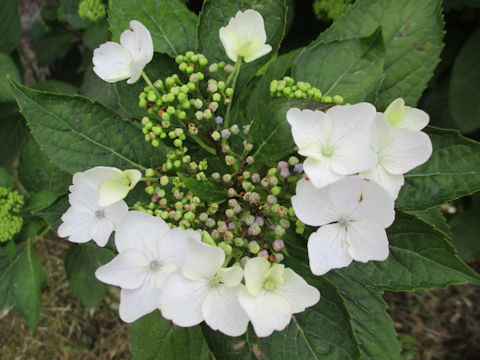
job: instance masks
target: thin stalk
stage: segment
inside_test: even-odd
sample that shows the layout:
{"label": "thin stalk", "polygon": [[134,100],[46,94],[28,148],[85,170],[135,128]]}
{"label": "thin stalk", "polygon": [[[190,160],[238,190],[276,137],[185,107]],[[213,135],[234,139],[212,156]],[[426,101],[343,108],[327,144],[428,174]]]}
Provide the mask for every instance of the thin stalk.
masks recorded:
{"label": "thin stalk", "polygon": [[148,84],[155,93],[158,99],[159,98],[160,100],[161,96],[161,95],[157,89],[156,89],[147,75],[143,70],[141,74],[146,83]]}

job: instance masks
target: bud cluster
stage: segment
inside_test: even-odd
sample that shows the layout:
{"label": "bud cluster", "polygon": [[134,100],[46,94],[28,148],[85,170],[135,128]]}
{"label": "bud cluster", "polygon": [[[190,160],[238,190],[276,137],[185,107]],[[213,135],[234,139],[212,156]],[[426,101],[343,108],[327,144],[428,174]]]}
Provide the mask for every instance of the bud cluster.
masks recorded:
{"label": "bud cluster", "polygon": [[23,218],[18,215],[24,204],[24,197],[17,192],[4,187],[0,187],[0,243],[13,239],[13,236],[21,230],[23,225]]}
{"label": "bud cluster", "polygon": [[344,100],[342,96],[338,95],[333,96],[323,96],[321,90],[313,86],[307,82],[299,81],[295,83],[295,80],[290,77],[286,76],[281,80],[273,80],[270,84],[270,93],[272,97],[279,97],[301,99],[311,99],[323,102],[332,102],[338,105],[342,104]]}

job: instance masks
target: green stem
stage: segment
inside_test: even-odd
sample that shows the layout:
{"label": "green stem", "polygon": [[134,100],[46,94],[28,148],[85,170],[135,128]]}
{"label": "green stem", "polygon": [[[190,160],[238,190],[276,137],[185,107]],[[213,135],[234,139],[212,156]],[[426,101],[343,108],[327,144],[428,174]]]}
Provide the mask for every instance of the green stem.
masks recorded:
{"label": "green stem", "polygon": [[233,255],[231,254],[227,256],[222,266],[223,267],[227,267],[229,263],[232,258]]}
{"label": "green stem", "polygon": [[[231,109],[233,101],[237,79],[238,79],[238,75],[240,71],[242,60],[243,59],[239,57],[236,64],[235,63],[234,71],[231,75],[227,80],[226,85],[228,86],[229,83],[231,79],[232,74],[233,76],[233,82],[232,87],[233,91],[232,95],[230,99],[231,100],[227,108],[226,117],[225,115],[224,124],[224,128],[227,129],[229,128],[230,114]],[[223,142],[222,140],[222,144],[223,146]]]}
{"label": "green stem", "polygon": [[[33,237],[32,240],[31,244],[33,245],[34,244],[43,238],[51,229],[52,228],[48,225],[41,233]],[[28,240],[30,240],[29,238]]]}
{"label": "green stem", "polygon": [[216,150],[212,147],[206,144],[201,138],[196,135],[190,134],[190,135],[194,140],[199,145],[205,150],[208,152],[213,155],[217,155]]}
{"label": "green stem", "polygon": [[143,70],[141,74],[146,83],[148,84],[155,93],[158,99],[162,98],[161,97],[161,95],[152,83],[148,76],[147,75]]}

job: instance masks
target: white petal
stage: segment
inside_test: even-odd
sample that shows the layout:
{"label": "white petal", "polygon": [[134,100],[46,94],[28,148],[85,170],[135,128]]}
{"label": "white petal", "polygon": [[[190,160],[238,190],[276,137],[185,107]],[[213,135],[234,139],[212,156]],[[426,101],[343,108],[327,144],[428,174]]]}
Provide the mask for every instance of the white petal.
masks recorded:
{"label": "white petal", "polygon": [[292,197],[291,201],[296,215],[301,221],[308,225],[315,226],[320,226],[338,220],[338,214],[330,200],[329,193],[328,191],[314,187],[311,182],[304,179],[302,179],[297,183],[296,190],[296,195]]}
{"label": "white petal", "polygon": [[239,292],[243,285],[238,285],[234,287],[229,287],[221,285],[210,290],[203,301],[202,308],[202,314],[207,324],[214,330],[218,330],[229,336],[239,336],[246,332],[249,320],[248,316],[240,305],[238,300]]}
{"label": "white petal", "polygon": [[237,38],[237,37],[233,29],[225,27],[221,27],[219,31],[219,36],[223,46],[224,46],[228,58],[234,62],[237,62],[238,54],[237,47],[238,49]]}
{"label": "white petal", "polygon": [[125,198],[130,190],[129,186],[124,184],[123,181],[113,180],[108,180],[103,183],[100,187],[99,192],[99,198],[98,205],[102,207],[108,206]]}
{"label": "white petal", "polygon": [[405,109],[405,113],[404,117],[400,122],[396,124],[395,128],[404,128],[413,131],[419,131],[429,124],[429,115],[425,112],[419,109],[406,106]]}
{"label": "white petal", "polygon": [[374,221],[356,221],[350,223],[347,230],[347,236],[349,244],[348,251],[351,257],[357,261],[366,262],[370,260],[377,260],[381,261],[386,260],[389,254],[388,239],[385,231],[383,227]]}
{"label": "white petal", "polygon": [[113,224],[115,229],[125,215],[127,214],[128,210],[128,205],[123,201],[119,201],[111,205],[106,207],[104,210],[105,217],[110,220]]}
{"label": "white petal", "polygon": [[244,269],[244,273],[245,285],[248,292],[254,296],[259,294],[263,288],[264,283],[265,279],[264,277],[270,268],[270,263],[263,257],[255,257],[248,260]]}
{"label": "white petal", "polygon": [[244,58],[245,62],[248,63],[253,61],[265,55],[270,52],[272,48],[270,45],[262,43],[256,43],[250,47],[250,50],[248,54]]}
{"label": "white petal", "polygon": [[62,219],[63,223],[59,226],[58,231],[58,235],[61,237],[68,237],[69,241],[77,243],[83,243],[88,242],[91,238],[90,230],[93,225],[95,221],[95,217],[93,213],[89,210],[83,207],[72,206],[62,215]]}
{"label": "white petal", "polygon": [[336,221],[342,216],[349,216],[356,208],[359,204],[365,184],[364,180],[357,176],[349,176],[334,183],[325,188],[329,196],[332,209],[336,209],[337,215]]}
{"label": "white petal", "polygon": [[393,129],[389,122],[388,122],[383,114],[377,113],[374,121],[371,128],[371,146],[374,151],[378,154],[379,153],[392,142],[393,138]]}
{"label": "white petal", "polygon": [[129,323],[133,322],[139,318],[159,308],[160,304],[160,297],[161,291],[156,285],[156,280],[154,274],[149,273],[144,282],[138,289],[122,289],[120,293],[120,299],[119,314],[121,319],[126,322]]}
{"label": "white petal", "polygon": [[420,131],[411,131],[403,129],[395,129],[392,143],[383,150],[379,155],[379,162],[391,173],[401,175],[399,174],[404,174],[416,167],[426,162],[430,157],[432,153],[432,145],[428,135]]}
{"label": "white petal", "polygon": [[157,217],[138,211],[130,211],[123,217],[121,222],[117,226],[115,237],[115,243],[118,251],[122,252],[127,249],[137,249],[142,250],[147,253],[153,254],[157,252],[157,238],[164,236],[165,233],[169,231],[169,227],[164,221]]}
{"label": "white petal", "polygon": [[206,279],[211,280],[216,274],[218,269],[222,266],[225,259],[225,255],[224,251],[217,247],[198,241],[190,240],[182,269],[183,275],[188,279],[193,280]]}
{"label": "white petal", "polygon": [[393,223],[395,215],[393,197],[383,188],[375,182],[366,180],[362,180],[362,185],[361,200],[358,205],[350,214],[350,218],[357,220],[370,220],[376,222],[385,228],[389,226]]}
{"label": "white petal", "polygon": [[95,190],[99,191],[103,183],[110,180],[116,180],[122,182],[124,178],[122,171],[114,167],[98,166],[87,170],[82,173],[81,178],[84,181]]}
{"label": "white petal", "polygon": [[88,210],[93,213],[97,210],[99,210],[98,201],[98,191],[84,181],[82,182],[78,182],[74,185],[70,187],[69,201],[72,206],[81,207]]}
{"label": "white petal", "polygon": [[150,271],[149,260],[142,252],[135,250],[126,250],[116,256],[113,260],[97,269],[94,275],[102,282],[128,289],[135,289],[140,287]]}
{"label": "white petal", "polygon": [[208,281],[192,281],[183,277],[179,272],[174,272],[166,279],[162,286],[162,292],[160,299],[162,315],[166,318],[174,322],[176,325],[186,327],[197,325],[204,320],[202,313],[202,304],[210,288]]}
{"label": "white petal", "polygon": [[296,313],[304,311],[308,307],[312,306],[318,302],[320,298],[320,294],[318,290],[309,284],[300,276],[291,269],[287,268],[284,272],[283,277],[284,283],[276,287],[275,293],[280,295],[289,301],[291,305],[292,313]]}
{"label": "white petal", "polygon": [[360,133],[368,138],[364,139],[369,142],[370,127],[376,115],[376,110],[374,106],[368,103],[359,103],[354,105],[338,105],[333,107],[327,111],[327,115],[332,119],[333,125],[331,140],[335,143],[346,136],[351,136],[352,132],[356,133],[357,135]]}
{"label": "white petal", "polygon": [[404,175],[395,175],[390,173],[384,169],[382,165],[379,164],[374,167],[368,171],[362,172],[358,175],[364,178],[372,180],[377,183],[385,189],[394,200],[398,197],[399,192],[404,183]]}
{"label": "white petal", "polygon": [[350,175],[372,168],[377,162],[377,156],[373,150],[371,149],[368,141],[361,139],[352,139],[354,138],[337,143],[333,154],[331,158],[331,168],[335,173],[345,175]]}
{"label": "white petal", "polygon": [[132,56],[134,63],[131,68],[132,76],[127,83],[132,83],[137,81],[146,64],[152,60],[153,56],[153,42],[149,31],[143,24],[133,19],[130,23],[130,29],[125,30],[120,37],[120,43]]}
{"label": "white petal", "polygon": [[274,292],[262,290],[257,296],[253,296],[243,287],[239,294],[239,303],[248,315],[254,328],[255,332],[258,337],[265,337],[270,335],[275,330],[282,330],[290,323],[292,311],[289,301]]}
{"label": "white petal", "polygon": [[243,277],[243,270],[241,266],[235,265],[234,266],[227,268],[221,268],[218,270],[219,280],[228,287],[234,287],[238,285],[242,281]]}
{"label": "white petal", "polygon": [[316,275],[322,275],[333,269],[346,267],[351,263],[352,258],[348,253],[345,228],[336,223],[323,226],[313,233],[310,236],[307,243],[310,266],[312,273]]}
{"label": "white petal", "polygon": [[332,123],[329,117],[325,113],[320,111],[302,110],[295,108],[288,109],[286,116],[288,121],[291,126],[292,135],[295,142],[300,149],[310,145],[313,141],[321,145],[326,145],[332,130]]}
{"label": "white petal", "polygon": [[323,160],[319,161],[313,158],[308,158],[304,161],[303,166],[303,170],[310,180],[315,187],[320,188],[335,182],[336,181],[345,177],[345,175],[337,173],[332,169],[332,160],[328,157],[324,157]]}
{"label": "white petal", "polygon": [[397,98],[387,107],[384,113],[385,116],[388,121],[392,126],[396,126],[404,117],[405,111],[405,103],[403,99],[401,98]]}
{"label": "white petal", "polygon": [[103,247],[107,244],[109,238],[113,230],[113,223],[109,220],[105,218],[96,218],[92,225],[90,230],[91,238],[96,242],[98,246]]}
{"label": "white petal", "polygon": [[109,82],[114,82],[126,79],[130,77],[130,64],[133,60],[133,59],[129,52],[119,44],[114,42],[108,42],[103,44],[98,48],[94,50],[92,61],[94,65],[93,70],[102,80]]}

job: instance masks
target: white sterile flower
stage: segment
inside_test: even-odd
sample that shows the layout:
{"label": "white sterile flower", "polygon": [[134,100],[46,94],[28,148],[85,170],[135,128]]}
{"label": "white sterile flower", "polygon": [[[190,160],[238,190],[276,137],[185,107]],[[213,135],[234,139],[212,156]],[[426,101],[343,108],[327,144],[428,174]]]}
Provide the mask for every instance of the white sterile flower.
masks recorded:
{"label": "white sterile flower", "polygon": [[115,82],[126,79],[129,84],[136,82],[139,78],[146,64],[152,60],[153,54],[153,45],[150,33],[146,27],[138,21],[132,20],[130,23],[130,29],[125,30],[120,37],[120,44],[110,41],[103,44],[94,50],[92,61],[94,65],[93,70],[103,80],[109,82]]}
{"label": "white sterile flower", "polygon": [[318,302],[320,298],[320,294],[318,290],[309,284],[300,276],[290,269],[280,264],[272,264],[263,257],[256,257],[248,260],[244,269],[245,287],[240,291],[239,298],[240,304],[247,313],[251,321],[257,336],[262,337],[268,336],[275,330],[281,331],[289,324],[292,314],[302,312],[308,307],[312,306]]}
{"label": "white sterile flower", "polygon": [[404,101],[402,98],[398,98],[391,103],[387,108],[384,113],[385,116],[389,123],[395,128],[403,128],[414,131],[418,131],[423,129],[429,122],[429,115],[425,112],[419,109],[406,106]]}
{"label": "white sterile flower", "polygon": [[268,53],[272,50],[271,46],[265,43],[267,39],[262,15],[259,12],[249,9],[243,12],[238,10],[235,17],[231,18],[227,26],[220,28],[219,33],[220,39],[225,49],[227,56],[236,63],[239,56],[243,58],[246,63],[251,62]]}
{"label": "white sterile flower", "polygon": [[384,261],[389,256],[388,240],[385,229],[392,224],[395,215],[393,198],[379,185],[372,181],[363,179],[358,176],[347,177],[321,189],[316,188],[310,181],[303,179],[298,182],[296,190],[296,195],[292,197],[292,203],[296,216],[304,223],[313,226],[321,226],[318,230],[310,235],[307,245],[311,271],[316,275],[322,275],[334,268],[340,268],[348,266],[354,260],[365,262],[372,260]]}
{"label": "white sterile flower", "polygon": [[99,206],[98,203],[99,196],[98,191],[90,186],[84,181],[74,176],[76,184],[70,187],[69,201],[71,206],[61,217],[63,222],[58,229],[58,235],[61,237],[68,237],[69,241],[77,243],[85,243],[92,239],[101,247],[107,244],[110,235],[128,211],[128,205],[123,201],[118,201],[107,206]]}
{"label": "white sterile flower", "polygon": [[412,131],[401,128],[393,128],[385,118],[383,114],[378,113],[372,127],[372,138],[371,147],[377,153],[378,163],[372,168],[359,174],[362,177],[373,180],[379,184],[390,193],[394,200],[397,198],[401,187],[404,183],[404,179],[403,174],[424,163],[428,160],[432,153],[432,145],[428,135],[420,131]]}
{"label": "white sterile flower", "polygon": [[287,112],[287,119],[291,126],[293,138],[299,149],[298,153],[306,158],[303,164],[304,171],[316,187],[322,187],[344,177],[372,168],[376,162],[376,156],[370,147],[370,130],[371,124],[375,117],[376,111],[375,107],[368,103],[361,103],[350,106],[335,106],[325,113],[321,111],[301,110],[294,107]]}
{"label": "white sterile flower", "polygon": [[126,197],[129,191],[134,188],[142,176],[140,171],[135,169],[123,170],[123,171],[113,167],[97,166],[80,173],[76,173],[73,178],[73,186],[76,186],[77,181],[85,182],[99,192],[99,205],[104,207],[114,203]]}
{"label": "white sterile flower", "polygon": [[222,267],[225,260],[225,253],[220,248],[199,242],[189,241],[188,250],[181,271],[172,274],[164,283],[161,298],[161,310],[164,317],[171,320],[177,325],[185,327],[194,326],[204,320],[212,329],[220,331],[230,336],[239,336],[247,331],[248,317],[238,302],[238,293],[242,287],[243,269],[239,266],[234,266],[227,268]]}
{"label": "white sterile flower", "polygon": [[123,218],[116,231],[115,242],[119,254],[110,262],[98,268],[95,274],[100,281],[113,285],[121,287],[119,313],[122,320],[126,322],[132,322],[160,307],[160,296],[164,280],[181,265],[184,255],[187,250],[187,240],[200,241],[200,237],[196,232],[184,230],[179,228],[171,229],[162,219],[141,212],[131,211]]}

